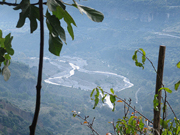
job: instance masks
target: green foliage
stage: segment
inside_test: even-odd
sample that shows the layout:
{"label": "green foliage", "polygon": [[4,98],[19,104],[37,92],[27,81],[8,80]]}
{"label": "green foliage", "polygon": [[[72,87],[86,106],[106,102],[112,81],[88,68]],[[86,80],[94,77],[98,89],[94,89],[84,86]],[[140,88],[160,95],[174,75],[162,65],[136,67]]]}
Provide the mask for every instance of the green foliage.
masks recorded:
{"label": "green foliage", "polygon": [[[141,48],[135,51],[133,56],[132,56],[132,59],[135,61],[135,65],[143,68],[142,69],[144,69],[144,65],[146,60],[146,54],[145,51]],[[137,58],[137,52],[140,52],[142,54],[142,63],[141,62],[138,62],[138,58]],[[141,51],[141,52],[140,51]]]}
{"label": "green foliage", "polygon": [[147,133],[147,129],[149,128],[145,127],[145,124],[144,124],[141,116],[131,116],[130,118],[126,117],[123,117],[123,119],[118,119],[118,121],[116,123],[117,134],[123,135],[126,134],[136,134],[140,132],[141,134],[145,134]]}
{"label": "green foliage", "polygon": [[2,35],[2,30],[0,30],[0,66],[1,68],[2,62],[4,65],[5,66],[1,69],[0,67],[0,71],[4,77],[4,80],[7,81],[10,77],[11,74],[9,69],[8,67],[10,63],[11,57],[14,53],[14,49],[13,51],[11,43],[13,38],[9,32],[8,36],[7,34],[5,38],[2,37],[3,33]]}

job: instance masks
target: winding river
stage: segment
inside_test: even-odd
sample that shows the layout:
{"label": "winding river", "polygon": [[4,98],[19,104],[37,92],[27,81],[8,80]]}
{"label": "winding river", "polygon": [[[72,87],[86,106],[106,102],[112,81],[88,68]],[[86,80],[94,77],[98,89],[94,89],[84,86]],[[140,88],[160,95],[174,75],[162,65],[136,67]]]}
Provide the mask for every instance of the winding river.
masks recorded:
{"label": "winding river", "polygon": [[111,87],[112,88],[116,91],[120,91],[133,86],[133,85],[129,80],[129,79],[123,76],[119,75],[118,74],[106,71],[95,71],[87,70],[86,67],[88,66],[87,61],[81,58],[75,57],[64,56],[59,59],[52,59],[45,57],[44,56],[44,60],[48,61],[50,62],[52,66],[56,66],[59,70],[59,72],[55,74],[44,80],[47,83],[55,85],[61,85],[61,86],[77,88],[83,90],[91,90],[97,86],[101,86],[105,91],[109,91]]}

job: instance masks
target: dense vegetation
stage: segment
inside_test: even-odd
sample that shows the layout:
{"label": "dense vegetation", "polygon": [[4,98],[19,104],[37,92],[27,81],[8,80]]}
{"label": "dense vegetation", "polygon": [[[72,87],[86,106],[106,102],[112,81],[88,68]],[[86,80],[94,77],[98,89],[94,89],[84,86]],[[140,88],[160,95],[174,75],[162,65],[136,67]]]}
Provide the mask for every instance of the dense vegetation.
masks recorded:
{"label": "dense vegetation", "polygon": [[[180,9],[178,7],[180,3],[178,1],[174,0],[160,1],[138,0],[134,1],[130,0],[123,1],[106,1],[102,0],[101,2],[82,1],[82,4],[87,4],[102,11],[105,15],[108,21],[103,22],[100,29],[96,24],[89,24],[88,20],[82,21],[81,20],[77,21],[78,27],[84,31],[79,32],[77,29],[77,36],[75,33],[75,42],[69,42],[68,47],[61,51],[63,55],[77,55],[89,60],[88,62],[92,64],[91,69],[93,69],[96,64],[103,60],[105,64],[100,66],[103,70],[103,66],[111,65],[109,70],[128,77],[135,86],[115,94],[125,99],[132,98],[132,105],[135,105],[138,110],[140,110],[142,106],[142,112],[151,119],[153,115],[152,111],[153,107],[152,99],[153,99],[155,84],[155,75],[149,63],[145,64],[145,71],[135,67],[133,61],[131,59],[135,49],[142,48],[145,50],[148,56],[156,66],[158,54],[158,46],[162,44],[167,46],[166,55],[164,77],[164,84],[172,89],[173,89],[174,85],[179,79],[180,72],[175,66],[179,59],[179,53],[178,51],[180,48],[179,44],[180,38],[171,38],[167,36],[162,36],[154,33],[158,32],[166,34],[171,34],[178,37],[180,35],[179,18]],[[44,87],[42,91],[42,113],[40,117],[44,126],[55,134],[64,134],[64,132],[71,135],[72,133],[83,134],[89,134],[79,123],[79,120],[72,117],[71,111],[74,110],[80,111],[84,115],[95,116],[97,125],[99,128],[99,133],[105,134],[107,130],[111,131],[112,130],[111,126],[106,123],[114,118],[121,118],[123,115],[122,105],[118,104],[115,113],[112,113],[110,109],[106,106],[100,107],[96,110],[91,110],[93,104],[89,100],[90,92],[78,90],[76,89],[50,85],[43,83]],[[32,90],[36,80],[29,67],[19,63],[11,63],[10,69],[12,75],[8,83],[12,85],[6,85],[6,83],[0,83],[1,97],[26,110],[32,112],[35,99],[31,96],[36,93]],[[167,98],[172,105],[178,117],[180,117],[179,106],[179,92],[174,92]],[[17,50],[21,52],[24,45],[25,47],[23,50],[27,56],[31,56],[36,55],[36,44],[31,45],[29,41],[27,44],[22,43]],[[139,96],[138,104],[135,103],[135,94],[140,87]],[[32,41],[36,35],[31,37],[27,34],[24,34],[24,37]],[[111,19],[113,14],[118,14],[113,21]],[[88,27],[92,29],[87,31],[87,30],[84,24],[88,24]],[[169,118],[173,117],[172,113],[168,113]],[[167,13],[171,13],[168,20]],[[103,7],[100,6],[102,1],[104,3]],[[14,44],[18,43],[15,38]],[[96,32],[93,28],[98,29]],[[149,16],[151,20],[147,20]],[[0,82],[4,82],[2,78]],[[113,29],[108,29],[109,26]],[[51,54],[46,54],[48,55],[52,57]],[[25,56],[21,54],[20,57]],[[178,6],[173,8],[172,6]],[[104,9],[110,9],[107,11]],[[152,15],[154,16],[152,20]],[[94,64],[92,61],[93,58]]]}

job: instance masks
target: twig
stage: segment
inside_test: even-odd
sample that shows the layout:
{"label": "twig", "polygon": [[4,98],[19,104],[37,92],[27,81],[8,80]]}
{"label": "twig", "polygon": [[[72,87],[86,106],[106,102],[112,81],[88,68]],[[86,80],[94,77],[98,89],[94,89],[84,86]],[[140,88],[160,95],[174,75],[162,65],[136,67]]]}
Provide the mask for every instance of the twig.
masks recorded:
{"label": "twig", "polygon": [[85,116],[85,118],[82,118],[78,113],[77,116],[88,123],[86,124],[88,125],[86,125],[82,123],[80,124],[88,127],[89,127],[93,133],[94,135],[94,131],[97,135],[101,135],[92,127],[95,119],[95,117],[93,118],[92,123],[89,123],[87,120],[88,117],[89,119],[89,116]]}

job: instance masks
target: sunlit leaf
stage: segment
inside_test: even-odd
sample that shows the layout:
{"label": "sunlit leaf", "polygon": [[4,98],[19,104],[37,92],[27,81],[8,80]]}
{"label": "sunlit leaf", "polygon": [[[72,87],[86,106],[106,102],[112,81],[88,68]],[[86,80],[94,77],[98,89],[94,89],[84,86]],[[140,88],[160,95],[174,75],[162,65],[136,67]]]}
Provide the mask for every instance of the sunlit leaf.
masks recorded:
{"label": "sunlit leaf", "polygon": [[114,91],[112,87],[110,90],[113,95],[114,93]]}
{"label": "sunlit leaf", "polygon": [[176,68],[180,68],[180,62],[178,62],[176,66],[178,67]]}
{"label": "sunlit leaf", "polygon": [[175,90],[178,90],[180,83],[180,79],[175,85]]}
{"label": "sunlit leaf", "polygon": [[173,93],[171,92],[173,91],[168,88],[164,87],[162,88],[161,88],[157,91],[160,91],[164,89],[166,92],[171,93]]}
{"label": "sunlit leaf", "polygon": [[95,22],[102,22],[104,18],[104,16],[101,12],[97,11],[96,10],[89,7],[84,6],[80,5],[79,5],[76,1],[74,6],[79,9],[79,10],[81,14],[84,13],[88,16],[88,18]]}
{"label": "sunlit leaf", "polygon": [[142,63],[145,64],[146,59],[145,55],[146,57],[146,53],[142,48],[138,49],[141,50],[143,54],[142,57]]}
{"label": "sunlit leaf", "polygon": [[66,7],[60,0],[47,0],[47,5],[49,10],[51,11],[55,11],[58,6],[60,6],[64,11]]}
{"label": "sunlit leaf", "polygon": [[95,89],[93,89],[90,95],[91,98],[93,94],[95,90]]}

